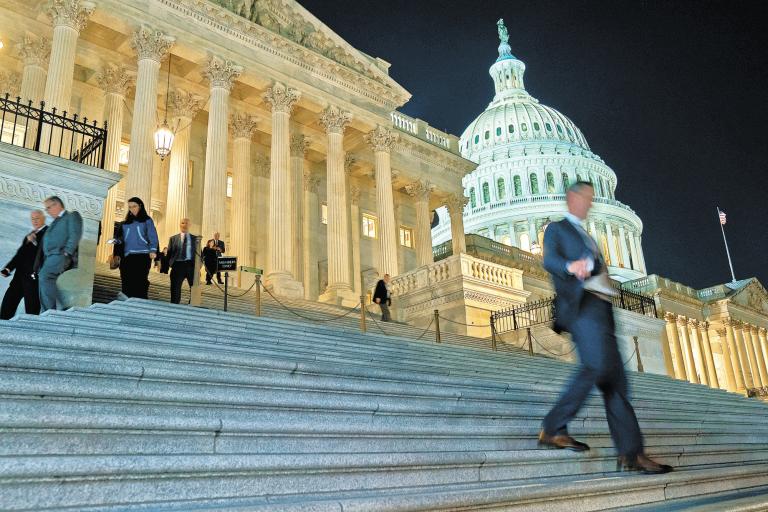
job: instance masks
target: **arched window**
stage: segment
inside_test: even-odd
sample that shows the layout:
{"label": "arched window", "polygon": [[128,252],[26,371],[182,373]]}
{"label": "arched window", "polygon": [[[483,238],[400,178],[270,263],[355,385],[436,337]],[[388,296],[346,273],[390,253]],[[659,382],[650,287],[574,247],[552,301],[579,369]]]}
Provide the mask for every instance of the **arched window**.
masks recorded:
{"label": "arched window", "polygon": [[552,130],[552,126],[549,122],[545,123],[545,127],[548,132],[551,132]]}
{"label": "arched window", "polygon": [[489,139],[490,135],[490,131],[488,130],[486,130],[484,134],[484,139],[487,140]]}
{"label": "arched window", "polygon": [[496,136],[501,136],[502,132],[502,128],[501,127],[497,127],[496,130]]}
{"label": "arched window", "polygon": [[488,182],[484,182],[482,185],[482,193],[483,203],[485,204],[490,202],[490,191]]}
{"label": "arched window", "polygon": [[530,177],[530,183],[531,193],[534,194],[539,194],[538,179],[535,173],[531,173],[529,179]]}
{"label": "arched window", "polygon": [[527,123],[522,123],[521,126],[521,130],[525,132],[528,130]]}
{"label": "arched window", "polygon": [[569,186],[569,178],[567,173],[563,171],[562,175],[563,191],[566,192]]}
{"label": "arched window", "polygon": [[503,178],[502,179],[501,177],[497,179],[497,198],[500,200],[505,198],[506,194],[505,186],[505,182]]}
{"label": "arched window", "polygon": [[480,136],[478,135],[476,135],[474,139],[474,143],[476,146],[479,142]]}
{"label": "arched window", "polygon": [[514,195],[517,196],[521,196],[522,192],[521,179],[519,175],[515,175],[513,179],[514,191]]}
{"label": "arched window", "polygon": [[514,133],[514,126],[513,124],[509,124],[508,127],[508,131],[510,134]]}
{"label": "arched window", "polygon": [[472,209],[476,208],[477,204],[476,199],[476,192],[474,187],[472,187],[469,192],[470,201],[470,205]]}
{"label": "arched window", "polygon": [[550,194],[554,194],[555,192],[555,183],[553,174],[551,172],[547,172],[546,176],[547,188],[547,193]]}
{"label": "arched window", "polygon": [[534,122],[533,124],[534,130],[538,131],[540,130],[540,126],[538,122]]}

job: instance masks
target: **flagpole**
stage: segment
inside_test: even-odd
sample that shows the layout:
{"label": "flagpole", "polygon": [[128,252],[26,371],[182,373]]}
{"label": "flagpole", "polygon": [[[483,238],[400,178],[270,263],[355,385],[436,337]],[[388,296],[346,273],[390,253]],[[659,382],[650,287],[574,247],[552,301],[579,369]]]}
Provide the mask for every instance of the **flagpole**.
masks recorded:
{"label": "flagpole", "polygon": [[732,282],[735,283],[736,281],[732,263],[728,246],[726,238],[724,231],[723,223],[720,216],[721,214],[719,207],[717,207],[718,217],[718,221],[721,227],[721,231],[722,233],[726,251],[727,256],[730,269],[732,276]]}

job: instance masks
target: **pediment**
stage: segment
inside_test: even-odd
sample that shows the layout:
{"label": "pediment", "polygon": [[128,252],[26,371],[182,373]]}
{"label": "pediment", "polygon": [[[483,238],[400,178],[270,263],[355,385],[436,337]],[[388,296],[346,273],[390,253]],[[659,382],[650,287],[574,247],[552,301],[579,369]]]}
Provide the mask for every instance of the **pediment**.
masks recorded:
{"label": "pediment", "polygon": [[761,312],[768,313],[768,292],[762,284],[757,279],[753,279],[750,283],[734,293],[729,299],[733,303],[747,307]]}

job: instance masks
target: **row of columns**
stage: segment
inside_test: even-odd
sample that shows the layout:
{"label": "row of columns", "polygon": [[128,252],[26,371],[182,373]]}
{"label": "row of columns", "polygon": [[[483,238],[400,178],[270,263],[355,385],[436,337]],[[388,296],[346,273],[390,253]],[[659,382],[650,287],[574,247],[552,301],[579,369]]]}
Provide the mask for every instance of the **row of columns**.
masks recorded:
{"label": "row of columns", "polygon": [[722,320],[722,326],[715,329],[721,345],[725,382],[721,382],[716,371],[710,335],[710,323],[689,319],[667,311],[665,315],[668,345],[664,349],[665,361],[669,375],[679,379],[734,391],[743,392],[748,389],[768,387],[768,371],[765,364],[768,359],[768,342],[766,338],[766,329],[729,319]]}

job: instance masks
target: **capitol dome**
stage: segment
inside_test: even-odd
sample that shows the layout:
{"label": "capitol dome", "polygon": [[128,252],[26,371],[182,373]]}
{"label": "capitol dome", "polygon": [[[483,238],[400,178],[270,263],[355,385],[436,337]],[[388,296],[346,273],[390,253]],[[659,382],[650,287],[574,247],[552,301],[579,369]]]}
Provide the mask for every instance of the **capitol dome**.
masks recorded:
{"label": "capitol dome", "polygon": [[[615,198],[617,175],[599,156],[592,152],[583,133],[568,117],[552,107],[543,105],[526,90],[524,83],[525,64],[512,54],[503,20],[498,20],[500,42],[498,57],[489,70],[495,86],[495,96],[486,109],[467,126],[458,142],[462,156],[478,164],[477,169],[462,179],[469,202],[464,211],[464,232],[478,234],[497,242],[536,254],[541,252],[544,230],[549,222],[562,218],[565,212],[565,192],[569,185],[577,181],[591,181],[595,190],[594,205],[586,222],[588,230],[603,250],[611,276],[621,281],[643,277],[646,273],[641,242],[642,222],[632,209]],[[433,232],[433,244],[438,245],[451,238],[449,214],[443,208],[437,212],[441,220]]]}

